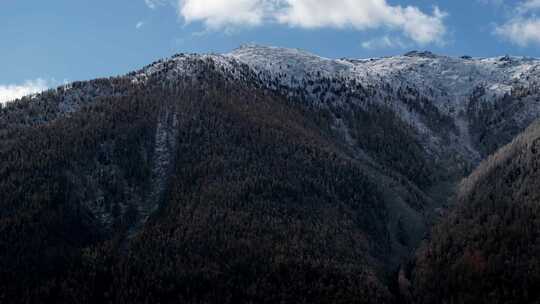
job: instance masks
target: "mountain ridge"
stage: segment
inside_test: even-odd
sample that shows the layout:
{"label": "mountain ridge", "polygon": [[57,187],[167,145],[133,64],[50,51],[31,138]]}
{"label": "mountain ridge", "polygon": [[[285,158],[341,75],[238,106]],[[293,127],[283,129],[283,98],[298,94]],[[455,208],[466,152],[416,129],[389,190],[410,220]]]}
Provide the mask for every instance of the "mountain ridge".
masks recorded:
{"label": "mountain ridge", "polygon": [[[170,82],[169,86],[179,79],[192,79],[193,86],[208,66],[227,80],[275,92],[297,103],[323,111],[330,117],[330,129],[361,157],[369,161],[381,162],[378,147],[364,143],[362,136],[370,136],[355,126],[361,116],[354,113],[380,116],[381,110],[412,129],[408,132],[417,152],[425,162],[437,168],[407,176],[436,189],[448,180],[455,182],[470,171],[485,157],[510,140],[540,115],[540,104],[534,100],[539,94],[540,60],[507,56],[483,59],[440,56],[427,52],[412,51],[405,55],[361,60],[324,58],[302,50],[254,45],[245,45],[227,54],[178,54],[168,59],[163,59],[123,76],[69,84],[7,105],[1,113],[5,130],[13,119],[19,126],[45,123],[49,120],[69,116],[97,98],[119,97],[129,87],[146,86],[148,82],[162,82],[161,87],[165,90],[165,81]],[[398,172],[402,174],[409,170],[398,163]],[[23,108],[21,117],[16,116],[17,110],[11,111],[14,107]],[[28,111],[42,113],[37,116],[26,115]],[[390,159],[400,158],[397,150]],[[431,176],[438,170],[441,177]],[[47,99],[50,104],[41,104]]]}
{"label": "mountain ridge", "polygon": [[[406,110],[409,106],[395,100],[395,92],[399,90],[411,90],[415,98],[427,98],[429,103],[443,116],[451,118],[463,137],[468,137],[467,131],[470,123],[467,119],[460,119],[461,112],[467,112],[471,97],[478,99],[483,103],[490,103],[525,88],[537,85],[540,78],[540,60],[505,56],[480,59],[465,59],[443,56],[428,57],[408,55],[357,60],[353,59],[328,59],[301,50],[253,45],[246,45],[229,53],[221,55],[187,55],[181,54],[155,62],[138,71],[126,74],[136,82],[142,81],[153,74],[172,69],[174,74],[167,77],[189,76],[196,60],[210,60],[239,81],[243,78],[254,78],[268,88],[278,89],[278,85],[290,91],[300,88],[305,90],[301,98],[326,103],[338,98],[330,90],[349,90],[351,94],[356,93],[354,89],[346,88],[362,85],[369,89],[374,86],[386,88],[382,96],[370,97],[370,102],[385,103],[390,106],[426,137],[432,136],[416,111]],[[321,99],[320,92],[313,92],[324,78],[347,83],[338,87],[326,88],[327,94]],[[532,121],[531,116],[537,116],[540,109],[536,107],[523,111],[521,120]],[[475,155],[477,148],[470,141],[461,143]],[[68,100],[62,104],[62,111],[72,111],[70,104]],[[479,155],[471,156],[477,162],[481,159]],[[60,88],[62,90],[70,89],[71,84]],[[435,147],[439,144],[433,141],[431,146]],[[244,64],[252,71],[247,73]],[[465,150],[460,154],[470,154]],[[287,68],[294,65],[294,70]],[[394,99],[388,103],[387,99]],[[438,138],[431,138],[431,142]]]}
{"label": "mountain ridge", "polygon": [[[87,303],[111,294],[124,301],[167,301],[171,287],[187,302],[245,301],[348,302],[392,302],[399,298],[396,285],[397,275],[424,238],[429,237],[431,224],[445,216],[454,203],[455,186],[487,156],[509,142],[540,115],[540,61],[507,57],[482,59],[444,57],[420,52],[388,58],[359,60],[327,59],[299,50],[270,47],[247,46],[223,55],[178,54],[125,75],[74,83],[12,102],[0,109],[0,192],[7,193],[0,205],[0,261],[5,267],[5,276],[18,283],[6,293],[11,296],[30,286],[26,301],[37,300],[42,296],[84,295]],[[35,278],[26,276],[28,266],[44,274]],[[71,268],[51,269],[47,263],[69,264]],[[82,288],[84,280],[94,283],[89,290]],[[155,280],[140,280],[140,272]],[[87,275],[98,273],[107,282]]]}

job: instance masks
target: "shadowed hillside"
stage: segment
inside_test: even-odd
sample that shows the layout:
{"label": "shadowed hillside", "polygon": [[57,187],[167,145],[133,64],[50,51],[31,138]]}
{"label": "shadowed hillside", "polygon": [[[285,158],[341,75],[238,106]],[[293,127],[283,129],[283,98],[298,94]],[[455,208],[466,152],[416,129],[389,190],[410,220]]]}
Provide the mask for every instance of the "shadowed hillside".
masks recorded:
{"label": "shadowed hillside", "polygon": [[[460,59],[421,53],[370,60],[330,60],[301,51],[252,46],[224,55],[176,55],[124,76],[74,83],[18,100],[0,108],[0,303],[402,303],[412,296],[425,303],[446,299],[467,302],[479,295],[493,295],[492,299],[532,299],[536,275],[534,259],[535,218],[533,205],[515,202],[534,202],[534,165],[535,150],[531,142],[535,127],[487,162],[460,187],[457,212],[445,220],[446,210],[454,200],[456,182],[476,167],[481,158],[509,141],[539,115],[537,59]],[[403,267],[429,232],[432,223],[442,218],[444,222],[435,230],[432,244],[421,250],[413,277],[413,295],[409,294],[410,267]],[[488,232],[495,226],[501,234]],[[516,271],[499,266],[506,263]]]}
{"label": "shadowed hillside", "polygon": [[[36,124],[4,124],[0,163],[2,201],[0,210],[0,298],[15,302],[120,302],[166,302],[175,301],[199,303],[278,302],[301,302],[384,303],[393,299],[387,287],[388,274],[414,247],[424,224],[420,215],[424,202],[418,190],[389,169],[355,156],[351,148],[336,138],[323,112],[295,105],[273,93],[252,87],[241,87],[225,80],[209,66],[200,65],[203,71],[198,78],[180,78],[169,82],[155,81],[139,86],[113,79],[118,95],[93,98],[71,114],[53,115]],[[52,90],[41,97],[50,102],[24,100],[11,105],[3,113],[5,118],[36,105],[52,106],[67,93]]]}
{"label": "shadowed hillside", "polygon": [[540,178],[540,124],[537,122],[506,146],[483,162],[473,174],[462,182],[459,192],[458,205],[448,218],[435,227],[430,242],[419,251],[414,272],[414,292],[418,303],[537,303],[540,299],[540,265],[538,259],[540,255],[539,237],[540,225],[539,219],[540,213],[539,194]]}

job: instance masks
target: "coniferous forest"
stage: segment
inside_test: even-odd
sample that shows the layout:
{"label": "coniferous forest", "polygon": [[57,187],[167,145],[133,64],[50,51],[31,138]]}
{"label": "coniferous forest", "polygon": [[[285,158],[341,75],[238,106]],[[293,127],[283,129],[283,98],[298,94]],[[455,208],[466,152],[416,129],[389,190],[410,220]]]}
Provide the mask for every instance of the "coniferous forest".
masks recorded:
{"label": "coniferous forest", "polygon": [[[175,60],[153,63],[161,69],[143,80],[138,72],[113,78],[74,83],[15,101],[0,107],[0,303],[539,303],[540,294],[536,287],[540,284],[538,199],[540,126],[530,116],[518,120],[508,112],[523,114],[539,101],[537,88],[516,89],[495,102],[485,103],[486,95],[479,87],[470,98],[467,109],[457,116],[469,124],[473,147],[460,147],[460,125],[439,110],[420,90],[404,85],[398,89],[318,75],[293,89],[283,86],[283,74],[274,79],[237,62],[233,73],[211,58],[189,59],[189,72],[178,72]],[[400,110],[410,114],[411,120],[404,119]]]}

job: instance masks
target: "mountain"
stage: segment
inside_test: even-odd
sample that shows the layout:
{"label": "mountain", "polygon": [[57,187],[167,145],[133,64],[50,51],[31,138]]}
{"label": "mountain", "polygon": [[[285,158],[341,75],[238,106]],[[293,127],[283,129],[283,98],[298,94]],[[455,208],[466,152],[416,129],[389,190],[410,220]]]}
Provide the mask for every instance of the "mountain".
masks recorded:
{"label": "mountain", "polygon": [[433,222],[444,216],[454,201],[455,185],[483,159],[510,141],[539,116],[540,60],[507,56],[487,59],[445,57],[426,52],[411,52],[401,56],[360,60],[324,58],[298,50],[248,45],[224,55],[179,54],[123,76],[75,83],[10,103],[0,109],[0,236],[0,302],[131,302],[252,303],[299,302],[388,303],[400,301],[398,274],[428,233]]}
{"label": "mountain", "polygon": [[451,214],[435,227],[431,241],[421,248],[418,253],[414,270],[414,286],[417,299],[415,303],[536,303],[540,297],[538,289],[540,282],[540,268],[538,258],[540,254],[538,235],[540,229],[539,180],[540,122],[536,122],[509,144],[487,159],[467,178],[461,183],[458,196],[458,204]]}

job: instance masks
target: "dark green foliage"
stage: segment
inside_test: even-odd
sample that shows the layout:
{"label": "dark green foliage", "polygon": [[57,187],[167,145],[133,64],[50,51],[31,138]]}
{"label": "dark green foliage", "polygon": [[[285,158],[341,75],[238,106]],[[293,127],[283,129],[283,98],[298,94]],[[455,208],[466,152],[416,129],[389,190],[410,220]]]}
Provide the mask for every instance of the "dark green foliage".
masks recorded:
{"label": "dark green foliage", "polygon": [[[398,301],[395,272],[417,246],[424,233],[433,201],[426,192],[450,175],[436,157],[425,151],[418,133],[389,108],[369,102],[381,90],[391,88],[363,87],[361,83],[323,78],[291,93],[274,81],[275,90],[262,89],[261,80],[245,66],[236,66],[242,81],[220,72],[212,60],[190,60],[188,76],[181,76],[174,62],[162,62],[156,75],[139,80],[136,73],[123,77],[75,83],[70,87],[51,90],[35,98],[26,98],[0,109],[0,226],[0,301],[30,303],[389,303]],[[402,103],[426,119],[423,123],[441,134],[455,133],[455,126],[417,93],[409,89],[396,94]],[[173,151],[166,161],[160,159],[166,149]],[[144,214],[152,209],[148,222]]]}
{"label": "dark green foliage", "polygon": [[370,152],[370,154],[386,167],[390,168],[402,174],[419,187],[424,189],[430,186],[434,183],[437,173],[437,168],[433,160],[429,159],[417,139],[415,131],[408,125],[401,120],[390,110],[380,106],[372,105],[369,111],[355,110],[345,113],[347,119],[351,125],[351,132],[354,138],[358,138],[358,145],[363,149]]}
{"label": "dark green foliage", "polygon": [[[113,204],[125,199],[118,185],[122,183],[143,189],[146,173],[140,171],[145,165],[134,167],[133,163],[140,163],[141,145],[149,138],[144,134],[151,134],[153,126],[147,119],[151,112],[126,111],[127,101],[119,99],[113,106],[109,100],[99,101],[96,107],[84,110],[70,118],[33,128],[16,128],[9,131],[13,134],[13,140],[5,140],[0,157],[0,191],[2,195],[0,206],[0,294],[10,299],[32,302],[54,292],[59,286],[58,280],[66,271],[66,265],[78,260],[81,250],[108,237],[102,226],[88,209],[86,203],[95,198],[98,189],[104,192],[106,208],[113,208]],[[113,153],[105,157],[101,156],[103,143],[114,141],[115,149],[123,149],[122,155]],[[125,219],[119,218],[113,220],[115,226],[126,226]],[[129,133],[138,136],[124,137],[129,124]],[[108,169],[115,170],[108,175],[102,173]],[[101,175],[94,180],[90,174]]]}
{"label": "dark green foliage", "polygon": [[461,186],[457,208],[451,215],[435,228],[431,241],[419,251],[414,272],[414,284],[417,303],[538,303],[540,299],[540,264],[538,258],[540,254],[539,234],[540,230],[540,192],[540,126],[537,122],[511,143],[484,162]]}
{"label": "dark green foliage", "polygon": [[[269,92],[233,85],[219,77],[209,64],[197,79],[178,79],[168,82],[149,80],[147,85],[115,87],[123,94],[95,98],[70,115],[53,114],[37,124],[4,123],[0,158],[0,273],[0,300],[16,303],[94,303],[99,302],[134,303],[277,303],[384,303],[392,300],[384,274],[394,253],[387,224],[387,200],[376,180],[365,173],[365,165],[343,152],[317,124],[326,117],[296,106]],[[143,228],[131,237],[128,232],[140,218],[136,208],[150,196],[156,125],[159,115],[166,107],[178,114],[178,131],[174,170],[166,181],[166,191],[160,208]],[[8,109],[0,117],[21,117],[25,116]],[[21,114],[32,104],[22,101],[9,107],[21,106]],[[60,98],[61,94],[52,92],[51,98]]]}
{"label": "dark green foliage", "polygon": [[510,142],[535,120],[538,118],[535,113],[540,105],[540,95],[533,85],[530,89],[514,88],[512,92],[499,99],[492,100],[493,98],[487,99],[485,88],[478,88],[473,94],[467,109],[470,125],[471,133],[478,149],[485,157],[493,153],[502,146]]}

